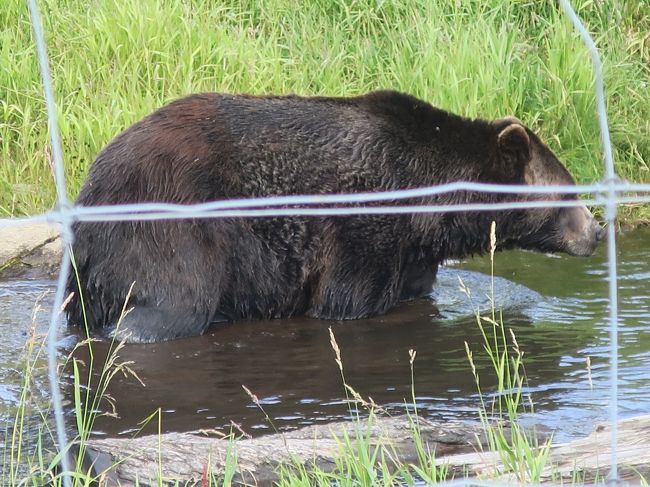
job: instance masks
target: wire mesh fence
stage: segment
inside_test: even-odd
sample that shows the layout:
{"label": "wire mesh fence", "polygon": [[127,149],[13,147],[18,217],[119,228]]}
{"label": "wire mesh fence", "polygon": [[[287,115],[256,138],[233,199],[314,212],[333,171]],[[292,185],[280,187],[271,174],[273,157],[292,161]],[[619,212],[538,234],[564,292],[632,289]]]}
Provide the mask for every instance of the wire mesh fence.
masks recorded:
{"label": "wire mesh fence", "polygon": [[[609,418],[611,422],[611,463],[613,467],[609,474],[609,480],[617,480],[617,436],[616,423],[618,419],[618,311],[615,224],[617,208],[621,204],[650,202],[650,184],[632,184],[619,180],[615,171],[605,108],[603,77],[599,54],[593,41],[567,0],[560,0],[560,4],[577,29],[591,53],[596,84],[596,96],[604,156],[605,178],[595,184],[568,186],[519,186],[458,182],[437,186],[395,191],[349,194],[285,196],[217,201],[192,205],[154,203],[85,207],[73,207],[67,197],[62,151],[43,32],[39,11],[35,0],[28,0],[46,101],[57,192],[57,204],[54,210],[32,217],[0,220],[0,226],[14,226],[32,222],[43,221],[59,224],[64,250],[50,320],[47,351],[48,357],[48,373],[59,449],[63,452],[68,444],[57,371],[57,339],[66,282],[71,271],[69,249],[73,241],[72,224],[76,221],[124,221],[163,220],[185,218],[230,218],[234,217],[356,215],[382,214],[431,213],[580,206],[584,204],[603,207],[607,227],[608,289],[610,374]],[[459,191],[489,192],[514,195],[575,194],[587,194],[581,201],[551,201],[529,197],[526,201],[518,201],[484,204],[430,205],[395,204],[402,200],[450,193]],[[446,485],[495,485],[487,482],[459,480]],[[63,472],[71,472],[67,455],[62,455]],[[64,475],[65,486],[70,485],[72,476]]]}

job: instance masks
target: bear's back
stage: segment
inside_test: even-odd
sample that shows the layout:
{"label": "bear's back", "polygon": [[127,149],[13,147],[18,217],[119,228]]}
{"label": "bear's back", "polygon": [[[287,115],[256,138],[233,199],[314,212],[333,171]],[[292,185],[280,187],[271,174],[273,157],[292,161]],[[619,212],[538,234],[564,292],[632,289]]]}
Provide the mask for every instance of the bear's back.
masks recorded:
{"label": "bear's back", "polygon": [[[445,113],[406,95],[392,92],[377,92],[353,98],[304,97],[294,96],[263,97],[209,93],[192,95],[175,101],[158,110],[118,135],[96,158],[77,202],[83,205],[127,203],[154,201],[193,203],[223,198],[264,196],[278,194],[319,193],[399,188],[403,171],[413,157],[414,145],[412,140],[425,125],[422,118]],[[409,122],[409,113],[416,117]]]}

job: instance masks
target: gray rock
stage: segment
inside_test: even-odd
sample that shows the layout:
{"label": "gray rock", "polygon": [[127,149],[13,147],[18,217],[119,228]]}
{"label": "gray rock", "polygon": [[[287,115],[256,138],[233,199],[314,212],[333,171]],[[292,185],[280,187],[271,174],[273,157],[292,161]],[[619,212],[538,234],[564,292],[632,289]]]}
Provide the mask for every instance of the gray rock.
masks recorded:
{"label": "gray rock", "polygon": [[54,275],[58,271],[62,254],[62,247],[57,226],[46,223],[27,223],[22,225],[0,226],[0,277],[41,277]]}

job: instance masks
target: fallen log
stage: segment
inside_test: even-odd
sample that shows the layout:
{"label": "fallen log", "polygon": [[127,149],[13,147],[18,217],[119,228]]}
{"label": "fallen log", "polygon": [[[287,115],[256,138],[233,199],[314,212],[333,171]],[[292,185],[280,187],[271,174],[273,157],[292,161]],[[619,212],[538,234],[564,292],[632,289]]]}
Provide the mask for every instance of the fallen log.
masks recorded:
{"label": "fallen log", "polygon": [[[354,442],[356,438],[362,438],[374,447],[384,447],[404,464],[417,463],[417,453],[414,444],[412,422],[404,416],[390,418],[374,418],[370,426],[363,420],[359,423],[345,422],[311,426],[299,430],[249,439],[230,440],[207,436],[202,433],[170,433],[130,439],[118,438],[93,439],[89,441],[86,461],[93,462],[96,473],[103,471],[106,485],[154,485],[178,483],[182,485],[200,485],[208,472],[218,475],[224,472],[229,461],[236,460],[236,482],[251,485],[270,485],[277,477],[277,467],[282,464],[303,465],[309,469],[315,465],[328,472],[335,468],[335,459],[342,454],[345,434]],[[486,443],[482,425],[453,422],[437,422],[419,418],[419,429],[425,448],[436,452],[439,465],[448,465],[451,475],[520,483],[521,477],[504,471],[498,452],[484,451]],[[607,425],[599,425],[588,437],[552,446],[548,461],[541,474],[541,482],[592,482],[605,479],[611,469],[611,428]],[[635,483],[650,478],[650,415],[623,420],[618,423],[618,446],[619,479]]]}
{"label": "fallen log", "polygon": [[[552,482],[556,483],[569,482],[591,483],[605,480],[609,474],[612,467],[611,425],[599,424],[589,436],[551,447],[549,459],[541,473],[541,482]],[[618,480],[638,484],[650,480],[650,414],[618,421],[617,446]],[[440,460],[456,468],[465,467],[471,476],[493,479],[508,482],[520,481],[514,474],[504,472],[503,465],[497,452],[475,452],[448,456]]]}
{"label": "fallen log", "polygon": [[[336,457],[343,453],[344,435],[348,435],[354,445],[356,438],[365,438],[374,448],[384,446],[404,463],[417,462],[417,454],[413,440],[412,422],[405,416],[389,418],[374,417],[370,425],[365,420],[309,426],[298,430],[249,439],[228,440],[195,433],[170,433],[131,439],[103,438],[89,441],[86,461],[95,462],[95,472],[106,471],[107,485],[133,485],[136,481],[141,485],[158,485],[162,477],[163,483],[187,485],[200,484],[207,470],[217,475],[224,472],[229,457],[237,462],[236,483],[259,485],[270,485],[278,478],[277,469],[281,464],[305,465],[308,469],[315,465],[326,471],[334,470]],[[439,455],[446,455],[473,450],[475,444],[483,438],[482,429],[479,425],[450,422],[435,422],[419,418],[419,430],[424,444]]]}

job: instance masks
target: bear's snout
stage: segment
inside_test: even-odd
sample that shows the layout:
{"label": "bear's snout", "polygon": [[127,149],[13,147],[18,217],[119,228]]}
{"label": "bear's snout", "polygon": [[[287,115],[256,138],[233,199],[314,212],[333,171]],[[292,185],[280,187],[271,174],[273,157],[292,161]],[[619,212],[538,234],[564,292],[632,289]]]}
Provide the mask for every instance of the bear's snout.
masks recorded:
{"label": "bear's snout", "polygon": [[607,231],[600,225],[588,208],[585,207],[567,208],[562,218],[560,218],[564,235],[566,252],[571,255],[580,256],[589,256],[593,254],[597,246],[598,242],[604,239]]}

